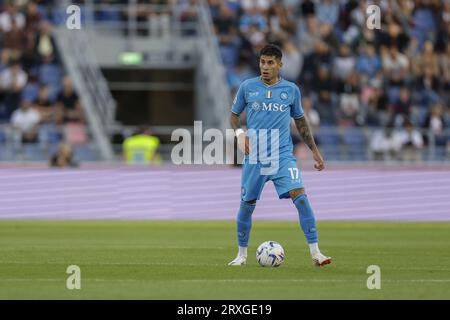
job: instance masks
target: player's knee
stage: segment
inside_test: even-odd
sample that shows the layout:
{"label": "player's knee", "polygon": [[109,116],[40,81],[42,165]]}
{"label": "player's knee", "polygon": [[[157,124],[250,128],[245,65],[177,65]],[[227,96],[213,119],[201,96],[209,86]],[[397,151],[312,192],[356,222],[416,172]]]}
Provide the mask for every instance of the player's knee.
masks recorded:
{"label": "player's knee", "polygon": [[246,201],[243,201],[248,204],[255,205],[256,203],[256,199],[252,200]]}
{"label": "player's knee", "polygon": [[305,194],[305,189],[303,188],[298,188],[300,189],[296,189],[289,191],[289,195],[292,200],[293,200],[299,196],[303,194]]}

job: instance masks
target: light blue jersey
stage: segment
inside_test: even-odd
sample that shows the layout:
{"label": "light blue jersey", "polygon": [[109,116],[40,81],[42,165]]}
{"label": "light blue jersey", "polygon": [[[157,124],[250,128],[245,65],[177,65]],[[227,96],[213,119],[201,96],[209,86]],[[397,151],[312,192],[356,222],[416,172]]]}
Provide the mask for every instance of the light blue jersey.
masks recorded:
{"label": "light blue jersey", "polygon": [[268,130],[267,138],[268,144],[268,157],[271,153],[271,136],[270,132],[274,129],[278,129],[279,137],[279,156],[280,158],[293,156],[293,146],[290,131],[291,118],[297,119],[303,117],[304,113],[301,104],[301,96],[300,91],[297,85],[289,81],[280,78],[278,82],[272,85],[266,85],[259,76],[244,81],[240,86],[233,103],[232,112],[239,115],[246,109],[247,129],[254,129],[257,133],[262,129]]}
{"label": "light blue jersey", "polygon": [[[278,155],[276,170],[265,174],[266,164],[259,159],[260,149],[258,153],[258,161],[252,162],[246,155],[243,165],[241,184],[241,197],[243,201],[248,201],[259,199],[265,183],[270,180],[273,182],[280,198],[288,198],[289,190],[303,188],[302,178],[296,164],[296,160],[293,155],[293,145],[291,137],[291,118],[298,119],[305,116],[301,105],[301,97],[299,88],[293,83],[280,78],[278,82],[273,85],[267,85],[263,83],[259,76],[243,82],[239,88],[232,106],[232,112],[239,115],[245,110],[247,119],[247,134],[252,129],[257,132],[264,130],[278,130]],[[270,146],[274,146],[268,132],[267,137],[267,154],[270,159],[273,153]],[[261,149],[260,141],[257,148]],[[252,149],[255,147],[252,142]]]}

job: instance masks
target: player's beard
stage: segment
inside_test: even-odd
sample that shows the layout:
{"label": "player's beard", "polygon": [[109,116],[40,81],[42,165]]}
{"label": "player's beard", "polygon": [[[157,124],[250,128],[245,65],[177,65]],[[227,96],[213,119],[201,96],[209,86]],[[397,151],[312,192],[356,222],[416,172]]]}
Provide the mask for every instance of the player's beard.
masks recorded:
{"label": "player's beard", "polygon": [[273,71],[266,71],[266,73],[261,71],[261,76],[264,81],[264,82],[268,83],[272,83],[277,77]]}

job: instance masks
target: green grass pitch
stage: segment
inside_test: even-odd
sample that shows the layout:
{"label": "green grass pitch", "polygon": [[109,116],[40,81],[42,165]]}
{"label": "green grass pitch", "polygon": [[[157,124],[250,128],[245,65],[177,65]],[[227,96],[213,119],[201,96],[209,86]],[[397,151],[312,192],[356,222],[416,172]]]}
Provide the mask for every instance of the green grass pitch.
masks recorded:
{"label": "green grass pitch", "polygon": [[[236,255],[235,224],[231,221],[208,222],[204,221],[0,221],[0,299],[450,299],[450,223],[332,222],[318,222],[321,251],[333,257],[333,264],[322,268],[312,267],[304,237],[296,222],[266,222],[255,220],[253,226],[247,266],[230,268],[227,264]],[[282,243],[286,253],[285,263],[280,268],[261,268],[254,257],[257,246],[265,240],[274,240]],[[67,290],[66,285],[67,275],[66,270],[69,265],[78,265],[81,269],[81,290]],[[381,290],[369,290],[366,285],[369,276],[366,272],[368,265],[378,265],[381,269]]]}

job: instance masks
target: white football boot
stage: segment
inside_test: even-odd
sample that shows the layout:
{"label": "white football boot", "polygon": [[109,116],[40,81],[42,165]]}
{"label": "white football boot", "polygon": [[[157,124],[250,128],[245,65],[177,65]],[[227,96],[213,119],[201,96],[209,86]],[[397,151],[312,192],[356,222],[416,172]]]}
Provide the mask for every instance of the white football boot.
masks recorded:
{"label": "white football boot", "polygon": [[241,266],[246,264],[246,260],[247,258],[246,256],[238,255],[235,259],[228,264],[230,266]]}
{"label": "white football boot", "polygon": [[321,252],[312,255],[312,261],[315,266],[320,267],[324,266],[331,263],[332,260],[331,257],[324,256]]}

